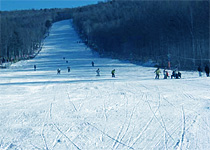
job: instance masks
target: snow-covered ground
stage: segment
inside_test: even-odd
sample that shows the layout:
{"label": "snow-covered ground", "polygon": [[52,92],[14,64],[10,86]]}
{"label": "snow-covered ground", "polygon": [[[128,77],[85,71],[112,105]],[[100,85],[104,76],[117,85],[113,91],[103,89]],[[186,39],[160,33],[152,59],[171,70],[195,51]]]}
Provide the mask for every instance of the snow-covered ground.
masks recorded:
{"label": "snow-covered ground", "polygon": [[[43,49],[37,57],[33,60],[21,61],[13,65],[8,69],[0,69],[0,149],[9,150],[30,150],[34,149],[65,150],[75,149],[88,150],[102,150],[117,149],[121,150],[134,149],[138,150],[161,149],[169,149],[210,150],[210,78],[204,77],[198,77],[198,72],[182,72],[182,79],[170,79],[164,80],[162,75],[160,80],[155,80],[154,68],[142,67],[126,62],[105,58],[101,58],[90,50],[82,43],[78,43],[79,38],[68,19],[54,24],[51,30],[50,36],[45,40]],[[116,78],[111,78],[111,70],[116,68]],[[101,77],[96,76],[96,71],[99,67],[101,71]],[[71,73],[67,72],[67,66],[71,66]],[[57,68],[61,68],[61,75],[57,74]],[[33,71],[33,65],[37,65],[37,71]],[[95,63],[95,67],[90,66],[93,60]]]}

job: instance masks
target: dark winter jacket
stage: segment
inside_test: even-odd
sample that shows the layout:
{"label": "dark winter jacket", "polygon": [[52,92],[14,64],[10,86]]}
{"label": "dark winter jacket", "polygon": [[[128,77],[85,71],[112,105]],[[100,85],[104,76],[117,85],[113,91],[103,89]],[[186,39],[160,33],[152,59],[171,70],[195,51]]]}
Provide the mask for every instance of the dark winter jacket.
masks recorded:
{"label": "dark winter jacket", "polygon": [[209,67],[207,65],[205,68],[205,72],[208,73],[209,73]]}
{"label": "dark winter jacket", "polygon": [[199,73],[200,72],[202,72],[202,70],[200,66],[198,68]]}

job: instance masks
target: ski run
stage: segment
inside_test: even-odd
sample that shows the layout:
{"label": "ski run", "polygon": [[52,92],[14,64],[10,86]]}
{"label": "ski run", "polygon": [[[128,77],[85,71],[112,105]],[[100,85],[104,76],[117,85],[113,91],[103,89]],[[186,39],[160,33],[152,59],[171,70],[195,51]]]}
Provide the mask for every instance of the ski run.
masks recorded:
{"label": "ski run", "polygon": [[[50,34],[45,40],[42,50],[34,59],[22,61],[12,65],[9,69],[0,69],[0,149],[3,150],[130,150],[177,150],[210,150],[210,79],[205,76],[199,77],[198,72],[192,72],[182,71],[182,79],[163,79],[163,69],[159,79],[154,80],[156,68],[139,66],[131,63],[108,58],[100,58],[98,54],[92,51],[79,41],[79,37],[72,26],[71,20],[67,20],[54,23],[51,29]],[[111,71],[115,69],[115,78],[112,78]],[[96,70],[100,68],[100,76],[97,76]],[[93,68],[91,64],[92,60],[95,63]],[[60,74],[57,74],[57,69],[60,69]],[[67,67],[70,67],[70,72],[67,71]],[[34,65],[36,65],[36,71],[34,71]]]}

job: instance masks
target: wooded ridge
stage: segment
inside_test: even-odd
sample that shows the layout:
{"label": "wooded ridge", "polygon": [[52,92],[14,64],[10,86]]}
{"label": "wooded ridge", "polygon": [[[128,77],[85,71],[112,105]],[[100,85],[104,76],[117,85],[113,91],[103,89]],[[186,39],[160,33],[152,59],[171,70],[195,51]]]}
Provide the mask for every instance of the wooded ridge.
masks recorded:
{"label": "wooded ridge", "polygon": [[90,47],[100,53],[101,56],[108,56],[137,63],[153,62],[161,67],[177,67],[180,69],[187,69],[194,70],[199,65],[203,66],[210,63],[210,58],[209,39],[210,35],[209,28],[209,19],[210,2],[206,0],[200,1],[172,1],[168,0],[162,1],[127,1],[114,0],[106,2],[100,2],[96,5],[92,5],[70,9],[49,9],[33,10],[11,11],[0,11],[1,23],[0,31],[1,35],[0,46],[0,59],[6,61],[15,61],[32,58],[36,55],[41,48],[43,39],[47,36],[52,23],[66,19],[73,19],[74,26],[85,43]]}
{"label": "wooded ridge", "polygon": [[71,18],[72,10],[74,9],[43,9],[39,10],[32,10],[10,11],[0,11],[1,24],[0,31],[1,35],[0,44],[0,62],[15,62],[24,59],[34,58],[41,48],[43,39],[48,35],[48,32],[52,24],[53,23],[57,21]]}
{"label": "wooded ridge", "polygon": [[168,0],[164,1],[121,1],[116,0],[105,3],[101,2],[99,4],[80,8],[76,10],[73,15],[73,22],[82,38],[86,41],[87,45],[93,48],[102,55],[106,54],[112,57],[129,60],[133,62],[145,62],[152,61],[162,67],[178,67],[181,69],[188,69],[193,70],[199,65],[204,65],[210,62],[209,35],[209,12],[210,6],[209,1],[172,1]]}

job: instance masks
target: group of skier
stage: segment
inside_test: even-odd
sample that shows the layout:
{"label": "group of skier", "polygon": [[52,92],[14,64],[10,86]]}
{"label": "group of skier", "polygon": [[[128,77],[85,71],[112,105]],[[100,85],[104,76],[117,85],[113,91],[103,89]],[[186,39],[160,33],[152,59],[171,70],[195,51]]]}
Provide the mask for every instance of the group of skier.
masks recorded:
{"label": "group of skier", "polygon": [[[57,70],[57,74],[60,74],[61,73],[61,69],[59,67]],[[70,67],[67,67],[67,71],[70,72]]]}
{"label": "group of skier", "polygon": [[[100,76],[100,71],[99,67],[96,71],[97,75],[95,76]],[[115,70],[114,68],[111,72],[113,78],[114,76],[115,78]],[[57,74],[60,74],[61,73],[61,69],[59,67],[57,70]],[[71,68],[69,65],[67,68],[68,73],[69,71],[70,73]],[[34,65],[34,71],[36,71],[37,67],[38,66]],[[93,68],[94,66],[94,62],[92,60],[91,64]],[[65,60],[65,57],[62,58]],[[65,62],[68,63],[68,61]]]}
{"label": "group of skier", "polygon": [[[97,75],[95,76],[100,76],[100,72],[99,67],[96,71]],[[113,78],[114,76],[115,78],[115,70],[114,68],[111,72]]]}
{"label": "group of skier", "polygon": [[[181,78],[181,73],[177,68],[172,71],[171,79],[174,78],[178,79]],[[155,71],[154,73],[156,73],[155,79],[159,79],[160,75],[161,72],[159,66]],[[205,72],[207,77],[209,77],[210,70],[208,65],[206,65],[204,69]],[[165,69],[164,68],[163,75],[164,75],[164,79],[168,79],[166,78],[170,77],[168,71]],[[202,75],[202,70],[201,66],[198,66],[198,69],[197,69],[199,73],[200,78]]]}
{"label": "group of skier", "polygon": [[[171,77],[171,79],[174,78],[178,79],[181,78],[181,73],[180,70],[179,72],[177,68],[173,70]],[[153,72],[156,73],[155,79],[159,79],[160,75],[161,72],[159,67]],[[169,73],[165,68],[163,71],[164,79],[167,79],[169,76],[170,78]]]}
{"label": "group of skier", "polygon": [[[177,70],[179,69],[175,68],[172,72],[171,79],[174,78],[178,79],[181,78],[181,72]],[[159,79],[160,77],[160,75],[161,71],[159,67],[153,72],[156,74],[155,79]],[[166,69],[166,67],[163,71],[164,78],[162,79],[167,79],[169,76],[170,78],[169,73]],[[205,72],[207,77],[209,77],[210,69],[209,71],[209,67],[207,64],[204,69]],[[199,74],[199,76],[202,76],[202,69],[200,65],[197,70],[198,70]],[[97,75],[96,73],[96,76],[100,76],[100,70],[99,67],[96,71]],[[115,77],[115,70],[114,68],[111,72],[112,77]],[[59,67],[57,70],[57,74],[60,74],[61,73],[61,69]],[[68,65],[67,70],[69,73],[71,69]],[[95,65],[93,61],[91,63],[92,67],[96,66]],[[34,65],[34,71],[36,71],[37,67],[38,66]],[[65,60],[65,57],[62,58]],[[65,62],[68,63],[68,61]]]}
{"label": "group of skier", "polygon": [[[96,76],[100,76],[100,70],[99,67],[96,71],[97,75],[96,73]],[[115,78],[115,70],[114,68],[111,72],[113,78],[114,76]],[[93,68],[94,66],[92,61],[92,63]]]}

